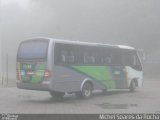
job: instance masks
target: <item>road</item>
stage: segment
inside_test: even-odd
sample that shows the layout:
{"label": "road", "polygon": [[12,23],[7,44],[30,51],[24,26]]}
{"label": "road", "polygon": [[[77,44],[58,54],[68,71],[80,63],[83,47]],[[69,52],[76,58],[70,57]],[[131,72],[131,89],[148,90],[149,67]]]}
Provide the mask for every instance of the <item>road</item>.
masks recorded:
{"label": "road", "polygon": [[21,113],[28,114],[32,113],[37,114],[54,114],[58,113],[62,114],[83,113],[89,113],[93,114],[97,113],[160,113],[160,93],[159,95],[160,89],[160,81],[157,79],[148,79],[144,81],[144,85],[143,87],[138,89],[133,93],[131,93],[125,90],[108,92],[107,94],[103,94],[100,92],[96,92],[91,99],[88,99],[84,100],[76,98],[75,95],[65,95],[64,100],[59,102],[53,101],[51,97],[48,92],[24,90],[17,89],[16,87],[0,88],[0,113],[14,113],[16,114]]}

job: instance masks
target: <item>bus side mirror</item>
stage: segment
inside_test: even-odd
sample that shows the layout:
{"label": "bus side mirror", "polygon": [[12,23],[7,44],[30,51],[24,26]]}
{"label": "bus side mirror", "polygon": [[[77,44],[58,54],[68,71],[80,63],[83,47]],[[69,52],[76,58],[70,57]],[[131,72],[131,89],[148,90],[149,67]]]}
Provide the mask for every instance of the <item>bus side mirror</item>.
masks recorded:
{"label": "bus side mirror", "polygon": [[139,57],[141,61],[145,61],[146,59],[146,55],[143,49],[137,49],[137,52]]}

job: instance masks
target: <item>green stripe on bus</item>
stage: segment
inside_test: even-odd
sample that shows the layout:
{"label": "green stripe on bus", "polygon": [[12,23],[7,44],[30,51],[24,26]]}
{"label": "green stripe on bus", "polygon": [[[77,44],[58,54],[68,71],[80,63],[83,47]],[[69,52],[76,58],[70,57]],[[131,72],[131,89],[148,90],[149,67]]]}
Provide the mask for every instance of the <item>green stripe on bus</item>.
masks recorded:
{"label": "green stripe on bus", "polygon": [[35,74],[32,76],[31,83],[35,84],[40,83],[43,79],[46,66],[45,63],[38,63],[36,70],[35,69]]}
{"label": "green stripe on bus", "polygon": [[115,82],[113,78],[112,73],[110,69],[110,67],[104,66],[72,66],[72,68],[73,68],[77,71],[78,71],[87,75],[95,80],[99,81],[105,85],[106,87],[111,88],[115,88]]}

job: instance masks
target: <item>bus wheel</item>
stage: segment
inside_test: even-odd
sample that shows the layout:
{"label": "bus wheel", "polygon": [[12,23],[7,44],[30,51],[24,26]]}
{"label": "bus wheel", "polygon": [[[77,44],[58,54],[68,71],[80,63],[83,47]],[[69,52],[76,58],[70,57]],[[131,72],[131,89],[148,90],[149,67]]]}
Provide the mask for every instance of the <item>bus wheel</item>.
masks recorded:
{"label": "bus wheel", "polygon": [[103,95],[107,94],[108,90],[107,92],[107,89],[102,89],[102,94],[105,94]]}
{"label": "bus wheel", "polygon": [[136,84],[134,80],[132,80],[129,88],[130,92],[134,92],[136,88]]}
{"label": "bus wheel", "polygon": [[84,84],[82,88],[82,91],[75,94],[79,97],[85,99],[89,98],[93,95],[92,94],[93,87],[91,83],[88,82]]}
{"label": "bus wheel", "polygon": [[61,92],[49,91],[50,95],[52,96],[54,100],[62,100],[65,93]]}

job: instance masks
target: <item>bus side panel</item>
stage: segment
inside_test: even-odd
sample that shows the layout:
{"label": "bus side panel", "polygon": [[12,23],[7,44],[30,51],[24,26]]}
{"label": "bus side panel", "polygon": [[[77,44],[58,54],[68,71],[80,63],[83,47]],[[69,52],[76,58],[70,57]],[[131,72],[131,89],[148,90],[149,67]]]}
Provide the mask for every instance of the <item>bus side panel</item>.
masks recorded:
{"label": "bus side panel", "polygon": [[72,70],[67,68],[68,67],[60,66],[54,66],[53,80],[51,81],[50,90],[55,91],[63,92],[67,92],[80,91],[80,86],[82,82],[85,77],[83,75],[79,74],[76,72]]}
{"label": "bus side panel", "polygon": [[111,67],[105,66],[54,66],[54,72],[53,76],[54,76],[51,84],[50,89],[54,91],[69,92],[80,91],[80,89],[82,82],[86,79],[92,80],[92,82],[95,90],[96,89],[106,89],[104,88],[111,89],[115,89],[116,87],[116,82],[112,73]]}
{"label": "bus side panel", "polygon": [[[73,69],[82,74],[86,75],[86,76],[91,78],[94,82],[95,83],[94,88],[97,89],[104,89],[104,88],[111,89],[115,88],[115,82],[114,78],[112,74],[111,68],[108,66],[72,66]],[[99,86],[100,84],[101,87],[99,88]],[[98,83],[99,83],[99,84],[95,84]]]}

